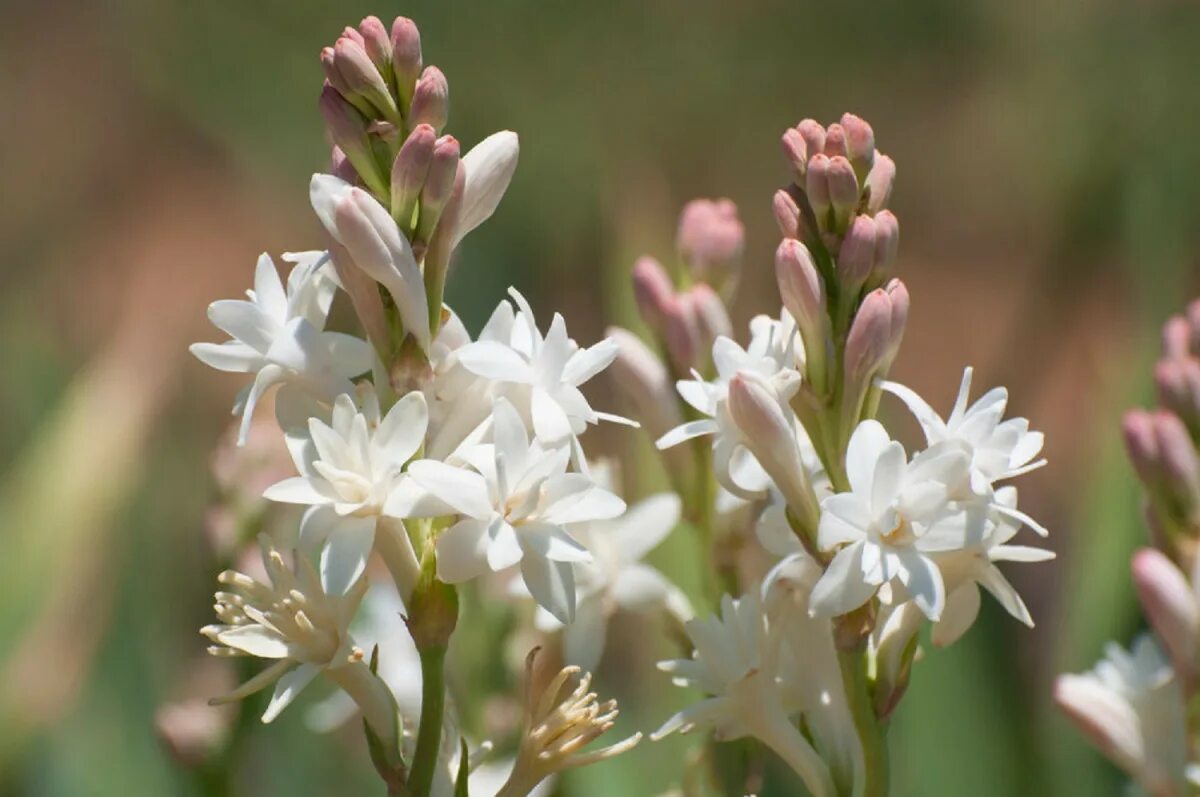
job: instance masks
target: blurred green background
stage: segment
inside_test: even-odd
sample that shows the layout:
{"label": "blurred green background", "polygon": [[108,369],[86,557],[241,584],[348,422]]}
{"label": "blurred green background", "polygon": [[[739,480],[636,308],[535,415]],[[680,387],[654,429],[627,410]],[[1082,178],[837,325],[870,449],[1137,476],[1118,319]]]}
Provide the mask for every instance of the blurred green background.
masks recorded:
{"label": "blurred green background", "polygon": [[[892,730],[898,797],[1119,794],[1121,780],[1050,707],[1052,675],[1091,666],[1106,638],[1127,639],[1139,624],[1128,581],[1127,555],[1142,538],[1139,502],[1117,435],[1121,408],[1148,400],[1158,324],[1197,290],[1200,189],[1200,3],[1170,0],[730,2],[660,0],[322,3],[315,0],[109,0],[105,2],[8,2],[0,6],[0,159],[5,172],[0,231],[0,795],[199,795],[197,779],[174,764],[153,733],[155,707],[179,696],[202,644],[215,567],[203,541],[210,449],[226,425],[235,384],[189,358],[186,343],[215,337],[203,317],[207,302],[243,291],[258,252],[318,247],[318,228],[307,206],[307,180],[328,158],[315,103],[321,80],[317,50],[365,14],[412,16],[421,27],[427,62],[441,66],[451,82],[451,130],[467,147],[497,128],[520,132],[521,166],[499,213],[463,245],[448,296],[473,330],[512,283],[540,308],[564,310],[578,340],[595,339],[608,322],[632,323],[626,272],[638,253],[670,256],[677,209],[692,196],[728,196],[738,203],[749,234],[736,322],[774,308],[772,191],[788,179],[776,139],[805,115],[829,122],[848,109],[867,118],[900,170],[893,206],[904,230],[899,269],[914,296],[907,341],[894,373],[939,406],[948,406],[965,364],[977,366],[977,385],[1008,384],[1014,410],[1047,432],[1050,467],[1022,481],[1023,504],[1052,530],[1057,562],[1012,572],[1040,624],[1029,632],[988,603],[981,621],[959,645],[925,656]],[[316,738],[295,709],[270,728],[252,731],[233,792],[258,795],[378,793],[356,737]],[[642,749],[561,782],[566,795],[657,794],[675,780],[686,744]],[[629,728],[651,729],[679,704],[645,650],[608,656],[598,675],[601,690],[621,697]],[[591,444],[602,452],[630,451],[629,431],[605,431]],[[605,409],[618,403],[611,385],[599,379],[591,393]],[[686,545],[657,553],[666,568]]]}

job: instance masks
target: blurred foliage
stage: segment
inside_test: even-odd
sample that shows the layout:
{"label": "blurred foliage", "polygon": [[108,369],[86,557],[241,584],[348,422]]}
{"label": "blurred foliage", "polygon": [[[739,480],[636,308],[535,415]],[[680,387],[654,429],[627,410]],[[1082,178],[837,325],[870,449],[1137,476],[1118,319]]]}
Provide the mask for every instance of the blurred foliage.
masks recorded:
{"label": "blurred foliage", "polygon": [[[830,119],[848,108],[868,118],[901,170],[895,207],[905,229],[900,270],[914,288],[915,312],[900,377],[947,391],[969,356],[989,379],[1011,386],[1020,412],[1048,431],[1052,466],[1026,481],[1034,514],[1050,520],[1060,561],[1022,584],[1042,626],[1028,633],[990,605],[970,635],[947,651],[927,650],[892,730],[898,797],[1119,794],[1120,778],[1051,710],[1048,684],[1056,671],[1089,667],[1107,638],[1127,639],[1139,623],[1128,583],[1128,554],[1142,537],[1138,498],[1116,434],[1122,408],[1147,401],[1157,325],[1196,289],[1200,194],[1199,5],[1165,0],[1040,3],[848,0],[840,4],[655,0],[552,4],[532,0],[387,2],[115,0],[102,4],[60,2],[0,6],[0,84],[11,112],[0,118],[9,165],[0,232],[8,256],[1,265],[0,500],[6,538],[0,570],[0,679],[13,659],[45,652],[34,681],[0,684],[0,796],[200,794],[154,739],[151,718],[198,651],[215,566],[200,540],[209,450],[223,426],[232,389],[186,361],[184,344],[203,332],[203,305],[244,280],[258,249],[311,246],[318,240],[307,207],[307,178],[327,157],[315,108],[319,48],[366,13],[412,16],[421,25],[427,57],[450,77],[453,132],[468,146],[499,127],[520,131],[523,162],[499,214],[466,242],[448,298],[474,329],[511,283],[542,305],[567,309],[575,335],[589,340],[608,322],[632,323],[625,273],[637,253],[669,254],[676,209],[692,195],[727,195],[739,203],[750,235],[738,318],[773,308],[771,190],[785,178],[775,137],[802,116]],[[358,738],[314,738],[296,709],[250,735],[233,793],[263,795],[372,793],[375,787]],[[651,729],[685,699],[652,668],[671,641],[608,655],[598,685],[621,699],[624,729]],[[653,794],[673,784],[694,741],[670,740],[564,779],[563,795]],[[162,234],[177,267],[170,312],[196,322],[122,329],[128,318],[164,302],[119,303],[149,237],[145,224],[175,210],[179,227]],[[495,642],[481,633],[460,679],[466,686],[505,683]],[[692,543],[681,529],[653,560],[694,586]],[[600,447],[637,453],[636,493],[662,483],[644,442],[609,436]],[[46,698],[56,710],[31,717],[14,714],[13,689]],[[616,641],[662,635],[627,622]],[[75,650],[52,631],[90,630]],[[262,240],[242,239],[254,221]]]}

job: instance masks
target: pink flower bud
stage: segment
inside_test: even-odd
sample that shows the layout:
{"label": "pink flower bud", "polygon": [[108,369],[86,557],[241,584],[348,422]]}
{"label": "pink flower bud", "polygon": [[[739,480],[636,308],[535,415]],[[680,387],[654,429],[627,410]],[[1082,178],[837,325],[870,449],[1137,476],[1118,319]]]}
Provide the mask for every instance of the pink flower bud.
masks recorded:
{"label": "pink flower bud", "polygon": [[1200,652],[1200,604],[1187,578],[1167,556],[1154,548],[1143,548],[1133,555],[1131,566],[1134,585],[1146,616],[1173,662],[1176,672],[1190,682],[1196,675],[1197,656]]}
{"label": "pink flower bud", "polygon": [[[728,410],[743,442],[770,477],[791,508],[807,527],[815,527],[819,512],[808,474],[804,466],[797,439],[794,417],[784,404],[786,397],[779,394],[779,386],[772,385],[760,374],[749,371],[740,371],[729,381]],[[784,385],[783,390],[794,392],[794,385]]]}
{"label": "pink flower bud", "polygon": [[346,182],[353,184],[357,182],[359,178],[357,173],[353,166],[346,157],[344,152],[339,147],[335,146],[331,148],[330,167],[330,173]]}
{"label": "pink flower bud", "polygon": [[809,159],[805,185],[805,192],[816,219],[819,228],[823,231],[828,227],[827,221],[831,204],[831,194],[829,182],[830,159],[825,154],[818,154]]}
{"label": "pink flower bud", "polygon": [[423,69],[423,62],[419,30],[411,19],[404,17],[397,17],[392,24],[391,37],[392,61],[398,95],[406,109],[412,99],[414,89]]}
{"label": "pink flower bud", "polygon": [[388,81],[392,73],[392,46],[387,28],[378,17],[372,15],[364,18],[358,29],[362,37],[364,49],[379,72]]}
{"label": "pink flower bud", "polygon": [[886,284],[885,289],[891,301],[892,316],[891,321],[891,333],[892,339],[886,358],[883,371],[888,369],[898,354],[902,343],[910,307],[910,297],[905,284],[901,280],[894,278]]}
{"label": "pink flower bud", "polygon": [[786,158],[793,171],[794,180],[797,185],[804,185],[807,170],[808,154],[807,144],[804,138],[796,128],[789,128],[784,133],[781,139],[781,144]]}
{"label": "pink flower bud", "polygon": [[[424,257],[424,277],[428,305],[430,329],[436,332],[441,323],[445,281],[451,256],[457,243],[456,230],[460,220],[466,181],[466,167],[457,156],[457,141],[447,136],[454,146],[441,142],[435,150],[434,159],[426,186],[427,190],[442,178],[437,172],[441,168],[448,168],[452,163],[455,170],[452,176],[447,199],[442,202],[442,207],[431,225],[430,237],[418,239],[429,242]],[[423,203],[421,214],[423,227],[425,212]],[[424,192],[421,199],[424,204]]]}
{"label": "pink flower bud", "polygon": [[674,285],[661,264],[654,258],[646,256],[637,260],[632,270],[632,279],[634,295],[642,320],[659,335],[663,334],[665,318],[668,307],[674,300]]}
{"label": "pink flower bud", "polygon": [[1186,310],[1186,316],[1190,330],[1190,351],[1193,356],[1200,356],[1200,298],[1190,302]]}
{"label": "pink flower bud", "polygon": [[677,234],[676,244],[681,257],[697,280],[719,285],[732,275],[740,264],[744,241],[744,228],[738,217],[736,205],[728,199],[712,200],[698,199],[687,203],[681,214]]}
{"label": "pink flower bud", "polygon": [[860,183],[864,182],[872,168],[875,155],[875,147],[874,134],[870,125],[862,119],[852,114],[847,113],[842,116],[841,125],[846,137],[846,155],[854,169],[857,178]]}
{"label": "pink flower bud", "polygon": [[414,89],[408,122],[410,126],[423,123],[431,125],[439,134],[448,121],[448,84],[444,75],[436,66],[430,66],[424,70]]}
{"label": "pink flower bud", "polygon": [[1167,487],[1178,506],[1181,519],[1191,518],[1200,505],[1200,461],[1193,443],[1182,421],[1176,415],[1160,409],[1154,413],[1154,424],[1162,471]]}
{"label": "pink flower bud", "polygon": [[840,232],[846,229],[857,207],[859,196],[859,185],[852,166],[844,156],[834,156],[829,160],[828,177],[829,195],[835,218],[835,231]]}
{"label": "pink flower bud", "polygon": [[897,218],[889,211],[883,210],[874,217],[876,233],[875,254],[875,268],[868,282],[868,287],[882,282],[891,270],[897,256],[900,232]]}
{"label": "pink flower bud", "polygon": [[677,374],[687,374],[696,366],[701,352],[701,345],[698,313],[693,297],[690,293],[674,295],[666,305],[663,316],[662,333],[664,345]]}
{"label": "pink flower bud", "polygon": [[877,154],[870,172],[867,177],[867,188],[869,195],[867,208],[869,213],[877,214],[886,206],[890,198],[896,173],[895,162],[889,157],[882,154]]}
{"label": "pink flower bud", "polygon": [[718,337],[732,337],[732,325],[727,308],[721,298],[711,286],[705,283],[696,283],[688,291],[694,312],[697,335],[697,360],[707,363],[711,353],[713,344]]}
{"label": "pink flower bud", "polygon": [[444,136],[436,141],[426,183],[420,195],[420,204],[419,219],[416,240],[427,243],[430,239],[453,189],[460,160],[460,144],[453,136]]}
{"label": "pink flower bud", "polygon": [[1158,445],[1151,413],[1140,409],[1126,411],[1122,423],[1122,429],[1127,455],[1143,483],[1151,483],[1157,479],[1159,454]]}
{"label": "pink flower bud", "polygon": [[1170,358],[1159,361],[1155,368],[1155,381],[1160,404],[1175,414],[1185,423],[1193,437],[1198,437],[1200,432],[1200,360],[1190,357]]}
{"label": "pink flower bud", "polygon": [[374,191],[381,193],[386,184],[372,153],[366,132],[367,120],[331,85],[325,85],[319,99],[319,107],[328,134],[334,145],[341,150],[367,185]]}
{"label": "pink flower bud", "polygon": [[331,85],[341,94],[347,98],[352,92],[341,75],[336,66],[336,58],[333,46],[325,46],[320,53],[320,62],[327,81]]}
{"label": "pink flower bud", "polygon": [[[796,321],[801,330],[817,326],[827,315],[824,286],[808,249],[803,243],[794,239],[784,239],[776,250],[775,263],[778,288],[784,306]],[[810,344],[806,338],[806,347]]]}
{"label": "pink flower bud", "polygon": [[846,132],[840,124],[835,123],[826,128],[824,153],[832,159],[837,156],[846,157],[848,153]]}
{"label": "pink flower bud", "polygon": [[351,94],[356,94],[364,98],[381,116],[389,121],[398,122],[400,118],[394,100],[389,91],[386,81],[370,58],[363,44],[347,37],[338,38],[334,46],[334,65]]}
{"label": "pink flower bud", "polygon": [[786,239],[795,239],[799,237],[800,211],[795,201],[787,190],[781,189],[775,193],[773,200],[773,211],[782,236]]}
{"label": "pink flower bud", "polygon": [[1166,358],[1185,358],[1191,355],[1192,339],[1192,327],[1184,316],[1172,316],[1164,325],[1162,335],[1163,353]]}
{"label": "pink flower bud", "polygon": [[1139,729],[1140,725],[1137,715],[1126,700],[1119,696],[1115,690],[1102,685],[1098,679],[1089,675],[1061,675],[1056,680],[1054,687],[1054,699],[1060,708],[1097,749],[1128,773],[1135,774],[1141,769],[1145,753]]}
{"label": "pink flower bud", "polygon": [[874,219],[869,216],[861,215],[856,217],[847,232],[837,256],[837,273],[848,300],[852,300],[856,297],[875,267],[875,256],[877,243],[876,224]]}
{"label": "pink flower bud", "polygon": [[416,126],[402,145],[393,163],[391,178],[391,213],[404,230],[410,229],[413,212],[430,171],[430,166],[433,161],[436,133],[432,127],[425,124]]}
{"label": "pink flower bud", "polygon": [[844,395],[846,417],[856,423],[865,396],[874,379],[885,374],[898,353],[905,329],[909,306],[909,295],[901,280],[893,279],[886,287],[873,290],[867,294],[852,321],[845,348]]}
{"label": "pink flower bud", "polygon": [[795,127],[805,142],[807,154],[810,159],[818,154],[823,153],[825,149],[826,133],[825,128],[813,119],[804,119]]}

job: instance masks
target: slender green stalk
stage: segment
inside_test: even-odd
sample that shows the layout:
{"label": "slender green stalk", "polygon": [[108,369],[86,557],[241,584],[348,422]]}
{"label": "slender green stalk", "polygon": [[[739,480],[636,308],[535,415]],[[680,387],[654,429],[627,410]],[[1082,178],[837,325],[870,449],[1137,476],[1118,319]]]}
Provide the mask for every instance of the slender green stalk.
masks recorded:
{"label": "slender green stalk", "polygon": [[440,645],[419,650],[422,675],[422,707],[417,740],[408,785],[409,792],[415,797],[428,797],[431,793],[432,784],[440,753],[445,699],[444,668],[446,649]]}
{"label": "slender green stalk", "polygon": [[865,783],[861,797],[888,797],[890,767],[886,736],[886,726],[875,714],[870,680],[867,673],[867,658],[864,644],[848,650],[840,650],[838,654],[847,701],[850,707],[856,732],[862,746],[865,768]]}

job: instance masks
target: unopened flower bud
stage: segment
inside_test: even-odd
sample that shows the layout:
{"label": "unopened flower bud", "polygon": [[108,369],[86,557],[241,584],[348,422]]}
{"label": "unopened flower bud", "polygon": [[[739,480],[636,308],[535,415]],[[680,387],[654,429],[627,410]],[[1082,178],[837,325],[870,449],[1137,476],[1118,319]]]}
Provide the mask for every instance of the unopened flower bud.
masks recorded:
{"label": "unopened flower bud", "polygon": [[361,33],[355,28],[351,26],[345,26],[339,37],[349,40],[361,47],[365,47],[365,40]]}
{"label": "unopened flower bud", "polygon": [[894,278],[888,282],[884,288],[891,302],[891,333],[892,337],[891,344],[888,350],[883,371],[887,370],[898,354],[903,338],[910,306],[910,297],[905,284],[901,280]]}
{"label": "unopened flower bud", "polygon": [[[424,259],[424,274],[429,312],[429,327],[436,332],[441,323],[444,287],[450,259],[457,242],[456,232],[461,218],[466,180],[466,167],[460,160],[455,160],[455,169],[449,197],[445,202],[431,233]],[[435,153],[434,167],[430,173],[430,184],[434,179],[434,173],[438,160]]]}
{"label": "unopened flower bud", "polygon": [[828,177],[829,195],[835,219],[834,231],[839,233],[847,229],[851,218],[857,207],[859,196],[859,184],[849,160],[841,156],[834,156],[829,160]]}
{"label": "unopened flower bud", "polygon": [[676,242],[681,257],[688,266],[695,279],[719,286],[735,273],[740,263],[743,249],[745,230],[738,217],[736,205],[728,199],[715,200],[697,199],[688,203],[681,213]]}
{"label": "unopened flower bud", "polygon": [[382,117],[395,123],[400,121],[399,114],[389,90],[386,80],[373,63],[363,44],[346,37],[338,38],[334,46],[334,65],[349,91],[365,98]]}
{"label": "unopened flower bud", "polygon": [[688,374],[702,358],[699,323],[697,310],[693,297],[689,292],[671,297],[666,306],[663,321],[662,334],[664,345],[677,374]]}
{"label": "unopened flower bud", "polygon": [[408,121],[410,126],[423,123],[431,125],[440,134],[448,119],[448,83],[442,71],[433,65],[424,70],[414,89]]}
{"label": "unopened flower bud", "polygon": [[832,159],[837,156],[846,157],[848,153],[846,132],[841,124],[835,123],[826,128],[825,139],[824,153]]}
{"label": "unopened flower bud", "polygon": [[825,153],[826,131],[822,125],[810,118],[803,120],[795,127],[805,142],[807,154],[810,159],[818,154]]}
{"label": "unopened flower bud", "polygon": [[814,213],[818,226],[822,232],[828,228],[829,213],[831,206],[831,196],[829,182],[830,159],[822,152],[810,158],[806,175],[805,190],[809,203]]}
{"label": "unopened flower bud", "polygon": [[800,225],[800,210],[795,201],[787,190],[781,189],[775,192],[773,200],[774,215],[782,235],[785,239],[795,239],[799,237]]}
{"label": "unopened flower bud", "polygon": [[391,209],[393,217],[406,230],[410,229],[415,208],[430,171],[437,134],[430,125],[422,124],[416,126],[402,145],[393,163],[391,178]]}
{"label": "unopened flower bud", "polygon": [[1200,298],[1190,302],[1186,310],[1186,316],[1190,331],[1190,352],[1195,356],[1200,356]]}
{"label": "unopened flower bud", "polygon": [[352,164],[350,163],[345,154],[339,147],[335,146],[331,148],[330,165],[330,171],[329,173],[349,183],[353,184],[358,181],[358,175]]}
{"label": "unopened flower bud", "polygon": [[1190,357],[1163,359],[1155,366],[1155,381],[1160,404],[1180,418],[1188,428],[1194,441],[1200,440],[1200,360]]}
{"label": "unopened flower bud", "polygon": [[1162,335],[1163,355],[1168,358],[1184,358],[1190,356],[1192,348],[1192,327],[1183,316],[1172,316],[1164,325]]}
{"label": "unopened flower bud", "polygon": [[1176,672],[1189,681],[1195,679],[1197,658],[1200,653],[1200,604],[1187,578],[1167,556],[1154,548],[1145,548],[1134,554],[1131,564],[1134,585],[1146,616],[1173,662]]}
{"label": "unopened flower bud", "polygon": [[794,239],[785,239],[777,249],[775,259],[776,278],[782,302],[797,324],[806,351],[806,371],[815,388],[822,393],[825,389],[826,382],[824,367],[829,325],[824,284],[818,273],[809,251],[804,244]]}
{"label": "unopened flower bud", "polygon": [[[780,395],[777,387],[772,385],[760,374],[749,371],[740,371],[729,382],[728,406],[731,416],[741,435],[743,442],[770,477],[805,528],[816,527],[819,512],[808,474],[804,466],[797,439],[794,421],[783,408],[788,396]],[[794,391],[794,386],[788,386],[783,389]]]}
{"label": "unopened flower bud", "polygon": [[662,335],[668,306],[674,299],[674,286],[662,265],[654,258],[647,256],[638,259],[632,270],[632,281],[634,295],[642,320],[658,334]]}
{"label": "unopened flower bud", "polygon": [[909,301],[907,290],[901,281],[893,279],[886,287],[873,290],[866,295],[851,324],[846,343],[844,379],[845,416],[849,422],[856,423],[862,403],[874,379],[885,374],[898,352],[906,324]]}
{"label": "unopened flower bud", "polygon": [[618,344],[618,353],[610,368],[613,378],[635,409],[634,417],[656,439],[682,422],[680,411],[674,387],[668,371],[656,355],[636,335],[622,328],[610,327],[604,334]]}
{"label": "unopened flower bud", "polygon": [[402,105],[406,110],[411,102],[416,83],[420,76],[423,68],[423,62],[419,30],[411,19],[404,17],[398,17],[394,20],[391,31],[392,64],[396,82],[397,93]]}
{"label": "unopened flower bud", "polygon": [[1127,701],[1120,696],[1115,689],[1104,687],[1095,676],[1067,674],[1056,678],[1053,697],[1059,707],[1097,749],[1128,773],[1139,772],[1146,755],[1140,734],[1138,717]]}
{"label": "unopened flower bud", "polygon": [[1194,516],[1200,504],[1200,461],[1193,443],[1182,421],[1172,413],[1158,410],[1155,414],[1155,429],[1165,480],[1177,503],[1183,520]]}
{"label": "unopened flower bud", "polygon": [[1178,417],[1165,410],[1152,411],[1133,410],[1125,414],[1123,431],[1128,455],[1168,535],[1174,530],[1192,525],[1200,509],[1200,463],[1186,428]]}
{"label": "unopened flower bud", "polygon": [[707,364],[710,358],[713,344],[718,337],[731,337],[733,333],[732,326],[728,311],[723,301],[712,287],[704,283],[697,283],[688,290],[694,311],[697,336],[697,360]]}
{"label": "unopened flower bud", "polygon": [[364,49],[386,84],[390,84],[393,72],[392,61],[392,45],[387,28],[378,17],[372,15],[363,19],[358,30],[362,37]]}
{"label": "unopened flower bud", "polygon": [[841,127],[845,133],[846,147],[846,155],[852,166],[860,184],[864,183],[873,166],[875,151],[874,133],[870,125],[862,119],[852,114],[847,113],[842,116]]}
{"label": "unopened flower bud", "polygon": [[786,158],[793,171],[794,181],[799,185],[804,185],[807,170],[808,150],[806,140],[796,128],[788,128],[784,133],[781,139],[781,144]]}
{"label": "unopened flower bud", "polygon": [[381,195],[386,195],[386,182],[372,152],[366,131],[367,121],[331,84],[324,87],[319,98],[319,108],[331,140],[345,155],[364,182],[371,190]]}
{"label": "unopened flower bud", "polygon": [[427,243],[430,239],[453,189],[460,160],[460,145],[453,136],[442,136],[435,144],[427,179],[420,196],[420,207],[416,240]]}
{"label": "unopened flower bud", "polygon": [[877,153],[874,159],[874,163],[866,180],[867,189],[869,194],[867,205],[868,213],[877,214],[887,205],[891,195],[896,173],[896,167],[894,162],[889,156]]}
{"label": "unopened flower bud", "polygon": [[837,269],[838,277],[848,301],[854,300],[874,270],[877,244],[876,222],[871,216],[859,215],[854,220],[846,234],[837,257]]}
{"label": "unopened flower bud", "polygon": [[891,271],[896,259],[898,252],[900,230],[897,218],[890,211],[884,210],[874,216],[876,234],[875,241],[875,267],[867,283],[868,289],[883,282]]}

